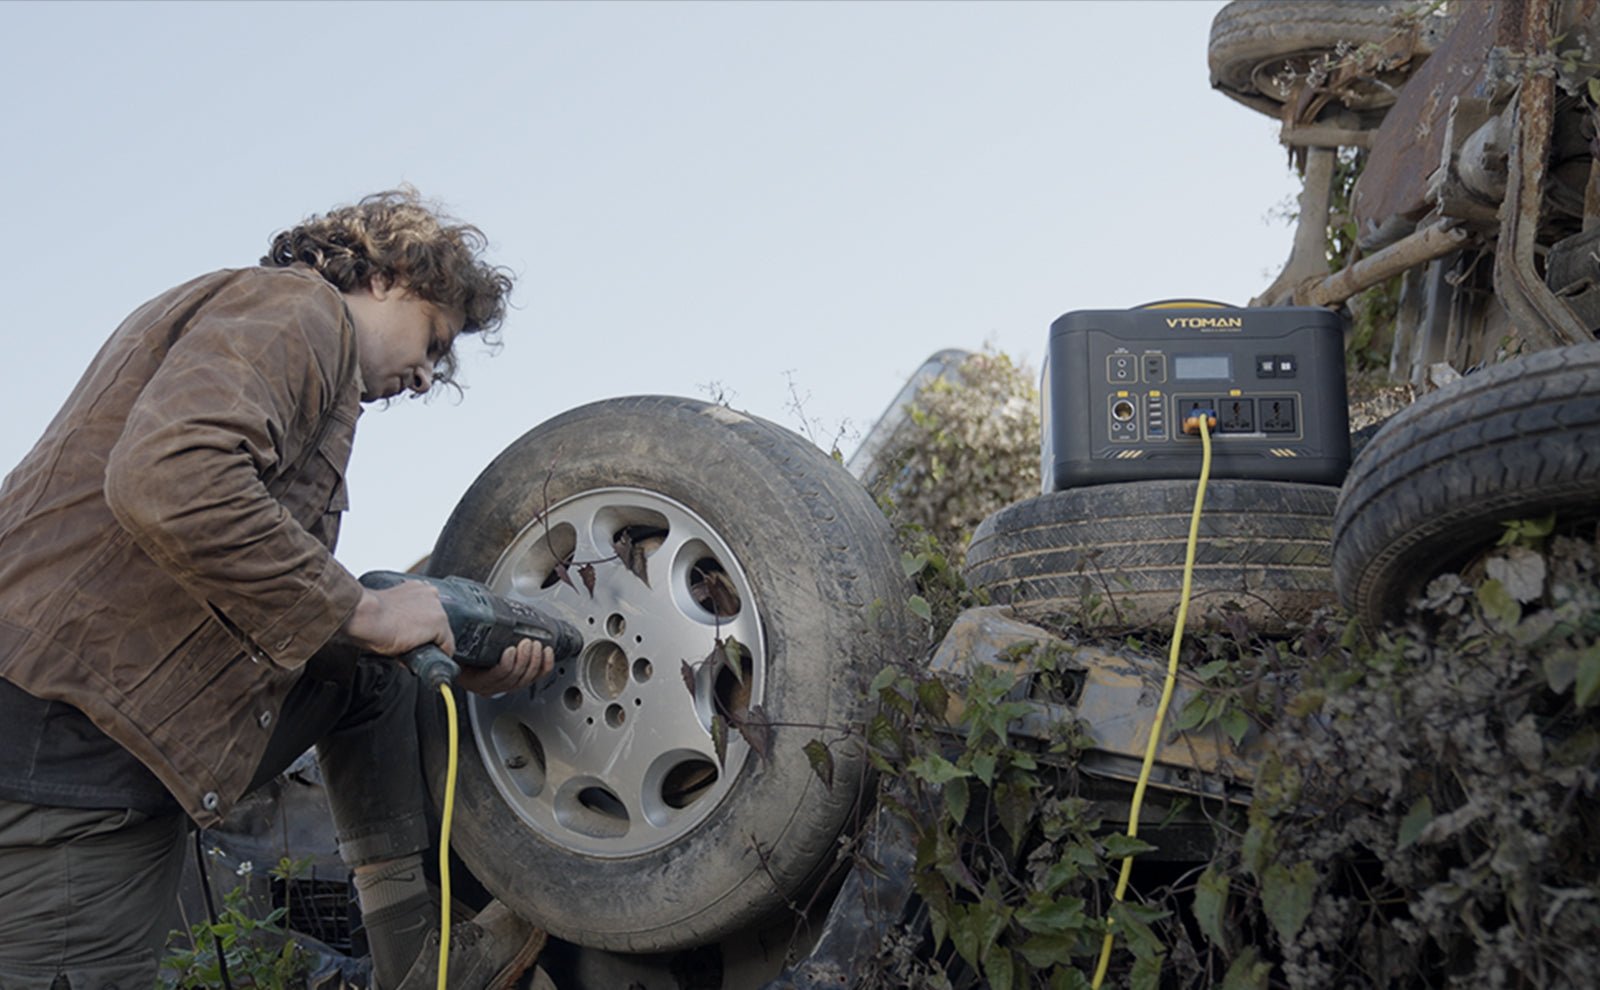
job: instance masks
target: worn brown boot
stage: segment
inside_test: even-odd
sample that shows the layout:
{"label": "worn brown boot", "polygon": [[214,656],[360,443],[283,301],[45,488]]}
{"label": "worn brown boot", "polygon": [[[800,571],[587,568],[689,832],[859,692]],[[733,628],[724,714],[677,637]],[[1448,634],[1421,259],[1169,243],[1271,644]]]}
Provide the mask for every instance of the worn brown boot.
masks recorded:
{"label": "worn brown boot", "polygon": [[[545,944],[547,933],[523,920],[496,899],[470,920],[452,925],[447,970],[447,986],[452,990],[502,990],[508,988],[532,966]],[[413,966],[395,990],[435,990],[438,984],[439,933],[436,929],[428,934]]]}

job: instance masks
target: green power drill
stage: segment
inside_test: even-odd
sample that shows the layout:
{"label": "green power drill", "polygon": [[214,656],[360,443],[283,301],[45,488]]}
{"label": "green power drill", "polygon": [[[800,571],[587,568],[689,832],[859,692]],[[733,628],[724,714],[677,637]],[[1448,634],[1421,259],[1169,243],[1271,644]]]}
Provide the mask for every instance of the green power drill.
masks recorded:
{"label": "green power drill", "polygon": [[495,667],[505,650],[526,638],[551,648],[558,663],[576,657],[584,646],[580,632],[571,624],[543,613],[529,604],[499,596],[481,583],[463,577],[432,577],[388,571],[370,571],[358,579],[368,589],[383,590],[407,581],[421,581],[436,589],[456,642],[453,659],[435,644],[427,644],[408,651],[402,658],[428,688],[455,681],[461,665],[482,668]]}

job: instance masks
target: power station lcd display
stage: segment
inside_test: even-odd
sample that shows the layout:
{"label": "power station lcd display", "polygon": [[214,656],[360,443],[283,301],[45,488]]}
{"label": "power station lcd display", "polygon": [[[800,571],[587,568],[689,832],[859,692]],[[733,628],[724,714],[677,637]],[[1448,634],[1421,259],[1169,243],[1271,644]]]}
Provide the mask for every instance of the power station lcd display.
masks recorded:
{"label": "power station lcd display", "polygon": [[1201,380],[1227,381],[1232,378],[1231,358],[1227,355],[1173,355],[1173,378],[1178,381]]}

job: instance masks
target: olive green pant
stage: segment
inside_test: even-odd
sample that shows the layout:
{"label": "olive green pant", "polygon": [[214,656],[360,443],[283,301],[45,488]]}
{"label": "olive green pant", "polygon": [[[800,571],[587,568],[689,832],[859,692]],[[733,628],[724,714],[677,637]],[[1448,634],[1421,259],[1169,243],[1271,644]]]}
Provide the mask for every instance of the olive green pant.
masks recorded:
{"label": "olive green pant", "polygon": [[[0,801],[0,990],[151,990],[168,934],[177,922],[177,893],[183,870],[189,819],[179,811],[156,817],[130,810],[84,810]],[[252,788],[273,778],[313,743],[317,744],[343,859],[351,866],[401,857],[427,849],[430,839],[416,730],[416,679],[395,661],[361,659],[346,677],[303,676],[287,700]]]}
{"label": "olive green pant", "polygon": [[173,920],[166,911],[150,911],[150,904],[175,905],[184,859],[182,853],[189,821],[180,813],[157,817],[130,810],[92,810],[46,807],[0,800],[0,902],[10,909],[0,913],[0,990],[42,990],[69,985],[74,990],[148,990]]}

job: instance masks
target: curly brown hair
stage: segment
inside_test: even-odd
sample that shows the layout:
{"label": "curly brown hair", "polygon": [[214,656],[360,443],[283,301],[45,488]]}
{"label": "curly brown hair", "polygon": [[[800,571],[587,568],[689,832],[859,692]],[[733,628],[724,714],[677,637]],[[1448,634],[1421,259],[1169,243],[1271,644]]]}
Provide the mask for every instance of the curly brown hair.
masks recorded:
{"label": "curly brown hair", "polygon": [[[366,196],[355,205],[338,207],[273,236],[261,265],[275,267],[305,263],[343,293],[368,288],[375,276],[398,285],[431,302],[460,310],[466,315],[462,334],[475,333],[492,345],[498,342],[498,329],[504,317],[513,278],[508,268],[488,264],[479,257],[488,242],[479,228],[452,219],[435,204],[424,201],[415,189],[406,186]],[[452,349],[438,361],[434,381],[440,384],[453,384],[457,363]]]}

